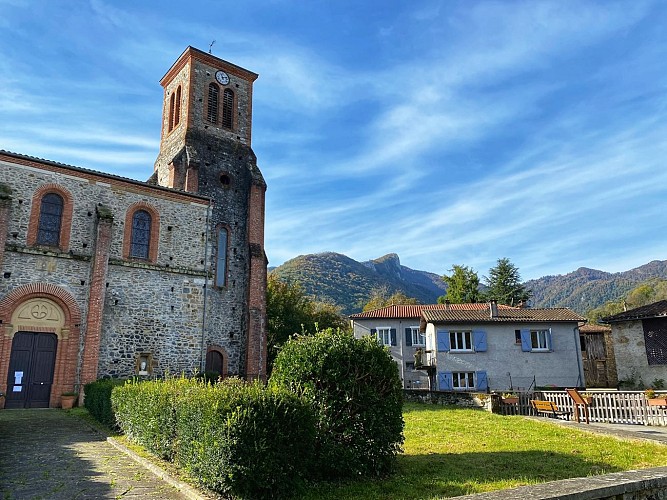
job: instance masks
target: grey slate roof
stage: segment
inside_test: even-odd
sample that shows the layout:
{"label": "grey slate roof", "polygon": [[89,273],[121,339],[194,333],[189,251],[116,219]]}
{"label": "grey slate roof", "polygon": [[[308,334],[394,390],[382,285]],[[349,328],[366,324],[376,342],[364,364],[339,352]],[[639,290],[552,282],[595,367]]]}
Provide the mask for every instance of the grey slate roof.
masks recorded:
{"label": "grey slate roof", "polygon": [[651,304],[633,309],[607,317],[601,319],[602,322],[609,323],[613,323],[617,322],[662,317],[667,316],[667,300],[663,300]]}

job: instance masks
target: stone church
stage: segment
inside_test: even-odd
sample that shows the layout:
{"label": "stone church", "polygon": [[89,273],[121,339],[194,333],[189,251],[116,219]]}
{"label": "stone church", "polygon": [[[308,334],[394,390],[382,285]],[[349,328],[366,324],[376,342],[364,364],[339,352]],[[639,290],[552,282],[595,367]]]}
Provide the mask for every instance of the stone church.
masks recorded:
{"label": "stone church", "polygon": [[152,176],[145,182],[0,150],[0,394],[0,408],[59,407],[62,393],[82,390],[83,385],[102,377],[154,376],[211,371],[223,376],[266,379],[266,283],[267,261],[264,250],[265,184],[251,147],[253,83],[259,75],[189,46],[163,77],[164,99],[160,148]]}

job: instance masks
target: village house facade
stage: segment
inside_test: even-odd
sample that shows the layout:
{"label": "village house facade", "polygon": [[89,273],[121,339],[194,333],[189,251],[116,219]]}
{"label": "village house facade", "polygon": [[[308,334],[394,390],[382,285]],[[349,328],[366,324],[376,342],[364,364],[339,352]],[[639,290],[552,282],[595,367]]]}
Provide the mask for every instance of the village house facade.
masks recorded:
{"label": "village house facade", "polygon": [[493,391],[528,390],[537,387],[583,387],[585,383],[581,356],[579,326],[586,319],[568,309],[534,309],[482,303],[467,304],[394,305],[350,316],[355,337],[373,335],[386,347],[397,364],[405,389],[423,389],[445,391]]}
{"label": "village house facade", "polygon": [[160,150],[151,179],[144,182],[0,150],[0,382],[0,407],[56,407],[63,392],[80,391],[84,384],[102,377],[155,376],[203,371],[261,379],[266,377],[266,259],[264,251],[264,201],[266,186],[251,148],[252,86],[258,75],[189,46],[161,80],[164,96]]}
{"label": "village house facade", "polygon": [[611,325],[611,333],[618,377],[618,381],[637,386],[655,386],[656,381],[660,384],[667,384],[667,299],[604,318],[600,321]]}
{"label": "village house facade", "polygon": [[431,367],[435,380],[431,385],[441,391],[524,391],[542,387],[585,387],[581,356],[578,324],[586,319],[568,309],[562,308],[547,309],[515,308],[502,309],[493,302],[484,309],[470,310],[433,310],[425,309],[422,313],[422,327],[426,334],[426,365]]}
{"label": "village house facade", "polygon": [[[419,369],[419,360],[414,357],[426,349],[426,337],[425,332],[420,330],[420,324],[423,310],[488,310],[488,304],[439,304],[417,305],[392,305],[370,311],[354,314],[350,316],[354,337],[359,338],[369,335],[376,336],[381,344],[387,347],[392,357],[398,366],[401,378],[406,389],[431,389],[431,384],[428,371],[424,369]],[[510,309],[509,306],[499,305],[500,310]]]}

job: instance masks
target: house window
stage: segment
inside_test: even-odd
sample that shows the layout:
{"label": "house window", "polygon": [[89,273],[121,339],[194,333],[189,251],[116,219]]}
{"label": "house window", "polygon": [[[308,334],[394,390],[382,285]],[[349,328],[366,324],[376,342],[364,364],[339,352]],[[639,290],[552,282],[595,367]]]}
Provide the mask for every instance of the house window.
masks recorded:
{"label": "house window", "polygon": [[218,287],[224,287],[226,284],[227,255],[228,235],[228,230],[225,228],[220,228],[218,232],[217,241],[216,275],[215,286]]}
{"label": "house window", "polygon": [[132,217],[132,228],[130,250],[130,257],[147,260],[149,257],[149,251],[151,235],[151,216],[146,210],[137,210]]}
{"label": "house window", "polygon": [[377,337],[380,344],[386,346],[391,346],[391,329],[389,328],[378,328],[377,331]]}
{"label": "house window", "polygon": [[549,330],[531,330],[530,334],[531,336],[531,347],[533,351],[548,351],[549,349],[548,339],[549,335]]}
{"label": "house window", "polygon": [[515,343],[517,344],[521,344],[521,330],[515,330]]}
{"label": "house window", "polygon": [[49,193],[42,197],[40,206],[38,230],[37,239],[37,243],[42,245],[59,246],[64,204],[63,198],[59,195],[55,193]]}
{"label": "house window", "polygon": [[223,127],[231,129],[233,125],[233,113],[234,95],[233,91],[229,89],[225,89],[223,95],[222,125]]}
{"label": "house window", "polygon": [[412,345],[415,346],[425,346],[425,333],[421,332],[418,326],[412,326],[414,327],[410,327],[412,340]]}
{"label": "house window", "polygon": [[174,117],[174,127],[178,126],[180,122],[181,106],[181,87],[180,85],[177,87],[176,94],[175,112]]}
{"label": "house window", "polygon": [[472,331],[450,331],[450,347],[451,351],[472,351]]}
{"label": "house window", "polygon": [[475,389],[474,376],[474,372],[452,372],[452,385],[454,390],[471,390]]}
{"label": "house window", "polygon": [[218,111],[219,91],[219,87],[214,83],[210,83],[208,91],[207,121],[213,124],[217,124],[218,120]]}

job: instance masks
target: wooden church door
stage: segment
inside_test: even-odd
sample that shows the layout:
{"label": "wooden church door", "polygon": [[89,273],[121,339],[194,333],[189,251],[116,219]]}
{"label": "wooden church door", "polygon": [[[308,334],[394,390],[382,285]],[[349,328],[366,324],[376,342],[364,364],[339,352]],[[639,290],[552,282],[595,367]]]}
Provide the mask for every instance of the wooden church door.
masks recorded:
{"label": "wooden church door", "polygon": [[57,345],[57,338],[55,334],[29,332],[17,332],[13,340],[9,366],[8,383],[5,408],[48,408],[53,380]]}

